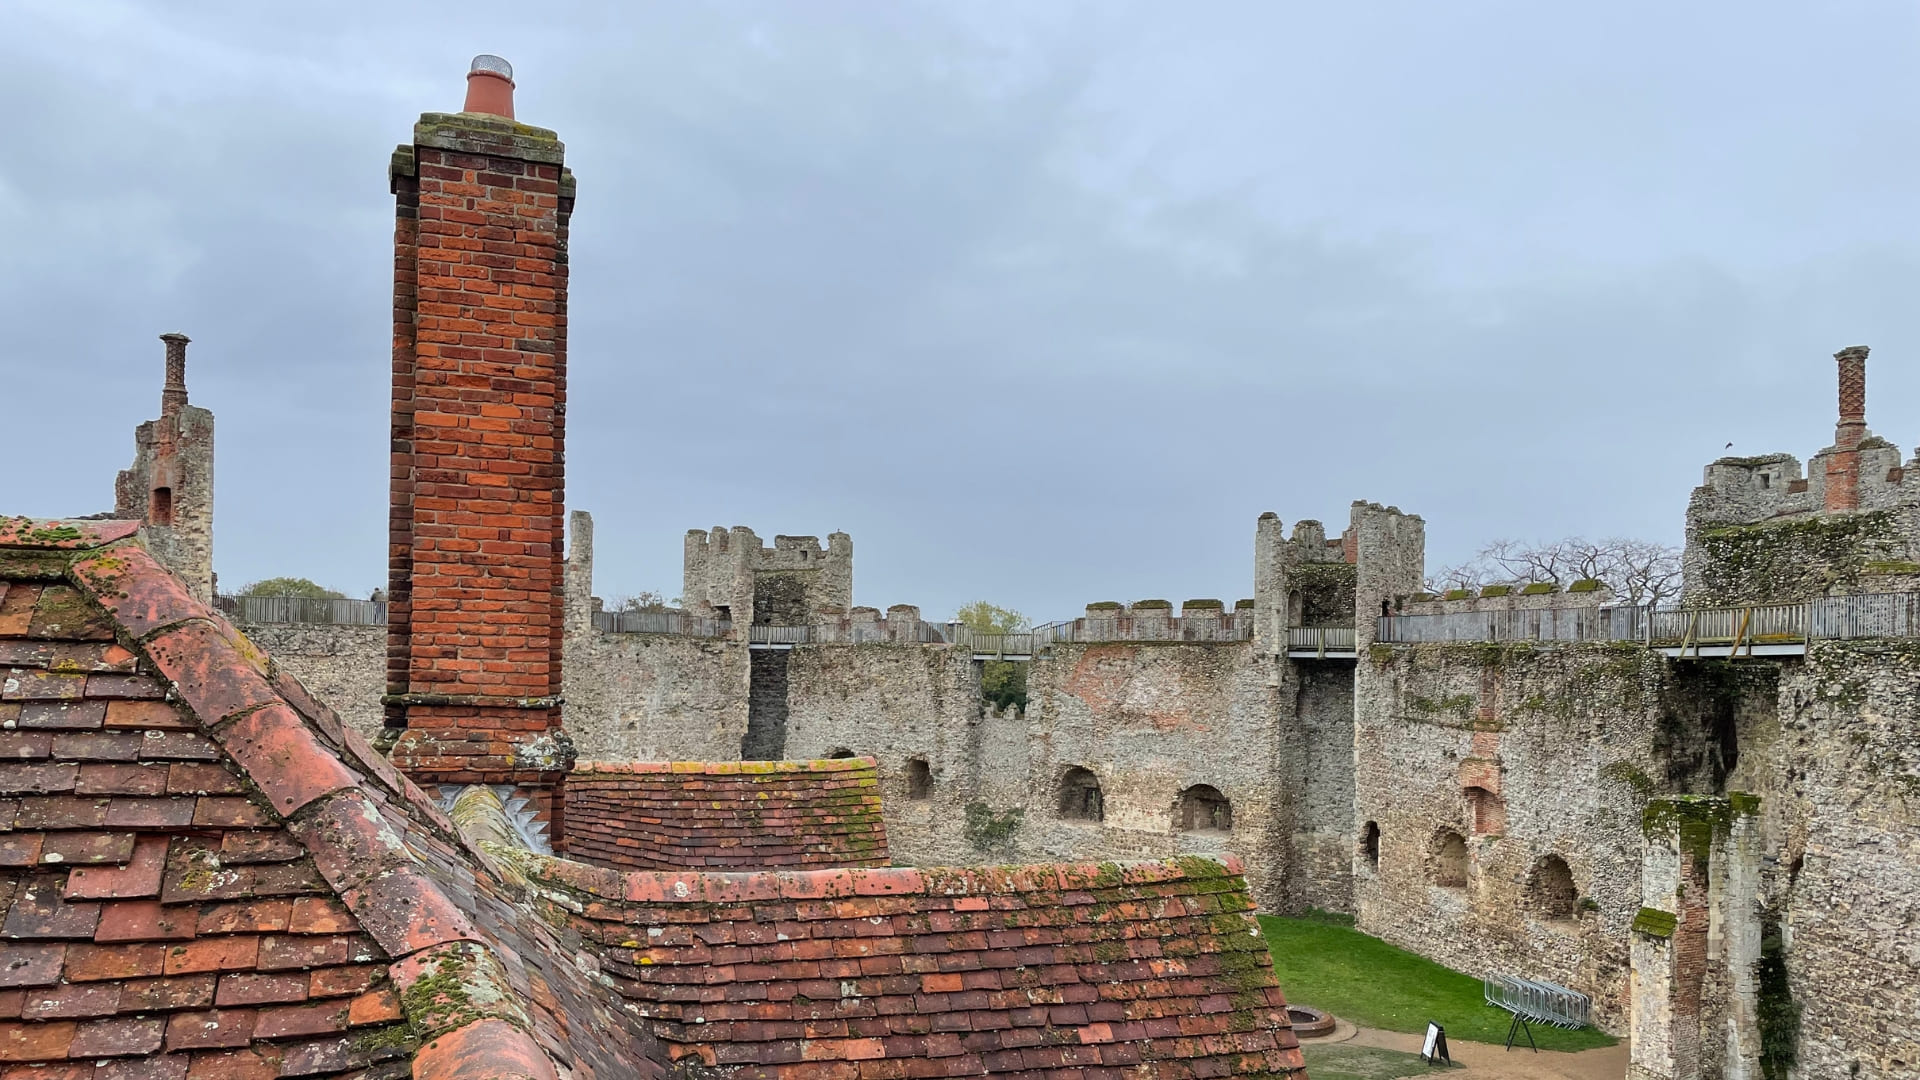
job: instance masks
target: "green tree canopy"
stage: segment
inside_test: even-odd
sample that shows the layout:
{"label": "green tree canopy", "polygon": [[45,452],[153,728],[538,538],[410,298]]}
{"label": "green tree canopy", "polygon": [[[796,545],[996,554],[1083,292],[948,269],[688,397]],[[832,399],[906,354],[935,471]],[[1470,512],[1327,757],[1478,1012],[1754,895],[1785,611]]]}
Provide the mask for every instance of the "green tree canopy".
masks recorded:
{"label": "green tree canopy", "polygon": [[344,599],[344,594],[321,586],[309,579],[298,577],[275,577],[254,582],[241,589],[240,595],[260,597],[276,596],[290,596],[317,599]]}
{"label": "green tree canopy", "polygon": [[[1013,661],[987,661],[983,666],[981,688],[982,700],[995,708],[1015,705],[1024,709],[1028,703],[1027,664]],[[980,600],[962,606],[956,614],[956,620],[978,633],[1011,633],[1030,629],[1031,621],[1017,611]]]}
{"label": "green tree canopy", "polygon": [[1008,633],[1026,630],[1031,627],[1031,622],[1020,612],[993,604],[984,600],[978,600],[960,608],[956,615],[956,620],[978,633]]}

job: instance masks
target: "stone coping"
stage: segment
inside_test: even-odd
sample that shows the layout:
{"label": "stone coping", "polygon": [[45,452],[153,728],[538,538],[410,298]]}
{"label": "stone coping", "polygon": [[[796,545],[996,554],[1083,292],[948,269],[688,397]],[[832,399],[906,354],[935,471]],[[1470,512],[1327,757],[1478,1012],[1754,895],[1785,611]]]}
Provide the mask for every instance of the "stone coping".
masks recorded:
{"label": "stone coping", "polygon": [[985,909],[993,896],[1043,892],[1078,892],[1115,886],[1235,876],[1244,873],[1244,863],[1237,857],[1181,856],[1170,860],[977,867],[886,868],[735,872],[617,871],[559,857],[522,853],[526,872],[533,881],[581,891],[603,899],[628,902],[705,904],[790,899],[832,899],[858,896],[919,895],[953,897],[955,910]]}
{"label": "stone coping", "polygon": [[627,762],[582,761],[575,764],[572,775],[577,777],[586,774],[612,775],[656,774],[751,775],[853,771],[878,768],[878,760],[870,756],[848,758],[770,761],[735,761]]}

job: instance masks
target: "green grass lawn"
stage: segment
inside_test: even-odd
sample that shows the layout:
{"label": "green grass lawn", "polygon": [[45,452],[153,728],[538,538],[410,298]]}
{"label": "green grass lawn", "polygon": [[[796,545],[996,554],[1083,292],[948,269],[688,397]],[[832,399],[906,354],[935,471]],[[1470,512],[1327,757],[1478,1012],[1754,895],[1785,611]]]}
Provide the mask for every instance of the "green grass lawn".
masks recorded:
{"label": "green grass lawn", "polygon": [[[1288,1000],[1323,1009],[1362,1026],[1409,1033],[1422,1033],[1429,1021],[1443,1025],[1449,1039],[1499,1044],[1505,1041],[1511,1014],[1484,1004],[1481,980],[1452,970],[1345,926],[1322,920],[1262,916],[1258,919],[1271,949],[1279,983]],[[1617,1040],[1593,1028],[1570,1031],[1534,1024],[1533,1038],[1541,1049],[1578,1050],[1611,1045]]]}

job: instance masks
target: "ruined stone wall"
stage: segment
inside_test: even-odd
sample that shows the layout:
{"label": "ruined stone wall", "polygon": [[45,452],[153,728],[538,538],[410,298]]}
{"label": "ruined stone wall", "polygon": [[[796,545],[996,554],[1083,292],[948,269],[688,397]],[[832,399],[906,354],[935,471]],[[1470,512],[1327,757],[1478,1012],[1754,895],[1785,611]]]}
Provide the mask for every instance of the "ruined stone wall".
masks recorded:
{"label": "ruined stone wall", "polygon": [[[1356,849],[1353,884],[1359,928],[1471,974],[1500,970],[1559,982],[1592,995],[1597,1022],[1618,1031],[1628,1010],[1628,928],[1639,906],[1640,812],[1646,798],[1669,772],[1660,753],[1664,660],[1633,646],[1420,646],[1374,646],[1358,663],[1355,686],[1355,820],[1363,835],[1370,822],[1378,827],[1378,861]],[[1570,912],[1552,915],[1532,898],[1549,855],[1565,860],[1579,899]],[[1449,877],[1448,832],[1463,840],[1459,879]],[[1700,737],[1681,729],[1664,738],[1692,745]]]}
{"label": "ruined stone wall", "polygon": [[[978,667],[965,652],[942,646],[888,643],[798,646],[787,654],[786,755],[793,758],[825,758],[840,752],[874,756],[879,762],[882,795],[895,862],[909,865],[960,864],[979,860],[965,839],[966,806],[982,798],[982,769],[1024,771],[1024,761],[986,759]],[[926,764],[928,783],[923,794],[909,789],[914,761]]]}
{"label": "ruined stone wall", "polygon": [[[1798,1076],[1906,1077],[1920,1070],[1920,982],[1913,974],[1920,963],[1920,743],[1920,647],[1915,642],[1816,642],[1804,662],[1782,663],[1776,716],[1755,716],[1742,733],[1743,752],[1729,783],[1760,794],[1765,866],[1763,902],[1779,924],[1791,1004],[1798,1012]],[[1783,1002],[1761,986],[1761,1026],[1785,1021]]]}
{"label": "ruined stone wall", "polygon": [[381,697],[385,690],[387,636],[385,626],[250,623],[239,626],[250,642],[272,658],[275,665],[291,674],[369,740],[376,738],[382,727]]}
{"label": "ruined stone wall", "polygon": [[685,538],[682,602],[691,614],[713,617],[722,611],[737,624],[801,625],[807,621],[807,614],[845,613],[852,601],[852,542],[844,532],[831,534],[824,549],[815,536],[776,536],[771,547],[765,546],[751,528],[737,526],[731,529],[691,530]]}
{"label": "ruined stone wall", "polygon": [[595,630],[567,636],[563,722],[582,758],[607,761],[737,760],[747,728],[749,651],[744,642],[663,634],[608,633]]}
{"label": "ruined stone wall", "polygon": [[1746,524],[1718,524],[1697,520],[1689,521],[1687,556],[1686,599],[1689,604],[1706,605],[1751,602],[1794,602],[1827,595],[1912,590],[1920,583],[1920,514],[1910,509],[1883,509]]}
{"label": "ruined stone wall", "polygon": [[[1015,844],[1025,857],[1134,858],[1186,853],[1234,853],[1247,861],[1249,884],[1262,908],[1283,907],[1296,792],[1282,780],[1274,718],[1291,710],[1291,684],[1284,683],[1282,663],[1256,656],[1252,643],[1117,643],[1056,645],[1035,661],[1029,675],[1029,754],[1023,818]],[[1209,785],[1231,802],[1232,828],[1226,831],[1178,828],[1181,793],[1196,785]],[[1060,810],[1061,783],[1072,768],[1089,769],[1099,781],[1104,813],[1099,823],[1070,819]]]}
{"label": "ruined stone wall", "polygon": [[1353,910],[1352,869],[1356,839],[1354,819],[1354,664],[1341,662],[1301,661],[1294,664],[1299,686],[1292,720],[1297,730],[1297,751],[1283,760],[1283,779],[1294,784],[1297,792],[1288,876],[1289,908],[1347,912]]}

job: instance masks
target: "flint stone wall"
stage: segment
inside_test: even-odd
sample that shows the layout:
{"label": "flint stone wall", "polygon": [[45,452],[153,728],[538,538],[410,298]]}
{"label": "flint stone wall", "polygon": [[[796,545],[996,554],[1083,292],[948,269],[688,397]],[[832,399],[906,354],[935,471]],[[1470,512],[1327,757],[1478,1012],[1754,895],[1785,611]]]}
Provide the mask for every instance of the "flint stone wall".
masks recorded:
{"label": "flint stone wall", "polygon": [[1908,1077],[1920,1066],[1920,849],[1920,681],[1920,642],[1816,642],[1804,662],[1783,663],[1776,716],[1758,717],[1741,733],[1744,752],[1731,784],[1760,794],[1763,852],[1762,903],[1780,916],[1789,986],[1799,1012],[1798,1076]]}
{"label": "flint stone wall", "polygon": [[[1659,681],[1664,660],[1632,647],[1588,646],[1542,649],[1427,645],[1373,648],[1358,664],[1355,692],[1355,821],[1379,825],[1378,865],[1356,852],[1353,886],[1359,928],[1470,974],[1498,971],[1551,980],[1590,994],[1597,1023],[1619,1032],[1628,1012],[1629,928],[1640,905],[1641,811],[1661,764]],[[1527,900],[1529,880],[1547,855],[1562,857],[1570,868],[1582,902],[1570,918],[1547,918]],[[1465,838],[1469,865],[1463,888],[1437,884],[1436,839],[1446,829]],[[1468,787],[1489,793],[1472,797],[1493,803],[1476,814]]]}
{"label": "flint stone wall", "polygon": [[748,719],[749,651],[744,642],[661,634],[609,633],[593,630],[570,634],[565,646],[563,723],[582,759],[608,761],[739,760]]}
{"label": "flint stone wall", "polygon": [[376,738],[382,726],[387,638],[385,625],[260,624],[250,623],[239,626],[248,639],[294,677],[369,740]]}

